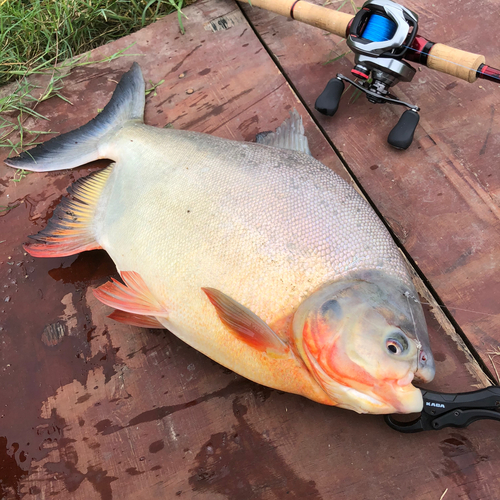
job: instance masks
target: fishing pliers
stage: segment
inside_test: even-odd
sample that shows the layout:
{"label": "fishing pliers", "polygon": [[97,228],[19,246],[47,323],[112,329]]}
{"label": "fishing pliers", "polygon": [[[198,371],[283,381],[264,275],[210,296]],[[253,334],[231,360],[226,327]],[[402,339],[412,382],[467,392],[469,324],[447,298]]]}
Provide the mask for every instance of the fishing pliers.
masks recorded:
{"label": "fishing pliers", "polygon": [[485,419],[500,420],[500,386],[491,386],[473,392],[449,394],[430,391],[421,389],[423,400],[423,408],[419,417],[415,420],[408,422],[398,420],[392,415],[385,415],[385,422],[395,430],[405,433],[411,433],[429,430],[439,430],[445,427],[466,427],[476,420]]}

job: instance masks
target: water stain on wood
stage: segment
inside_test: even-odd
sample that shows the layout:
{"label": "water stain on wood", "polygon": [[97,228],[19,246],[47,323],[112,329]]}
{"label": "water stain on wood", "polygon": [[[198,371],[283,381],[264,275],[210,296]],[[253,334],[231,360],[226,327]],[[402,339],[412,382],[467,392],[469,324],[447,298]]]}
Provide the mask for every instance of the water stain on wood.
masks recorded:
{"label": "water stain on wood", "polygon": [[197,50],[203,46],[200,44],[193,48],[189,53],[184,56],[182,60],[178,63],[170,70],[169,74],[172,73],[176,72],[193,53]]}
{"label": "water stain on wood", "polygon": [[159,421],[168,416],[179,411],[192,407],[215,398],[219,398],[241,392],[246,392],[253,383],[243,378],[238,378],[236,381],[232,382],[225,387],[221,389],[190,401],[176,405],[163,406],[146,411],[132,418],[126,426],[121,426],[113,423],[108,419],[100,421],[95,427],[99,434],[108,435],[119,431],[123,429],[154,421]]}
{"label": "water stain on wood", "polygon": [[315,482],[301,477],[285,462],[269,438],[253,429],[245,418],[248,409],[241,401],[239,396],[233,400],[233,413],[237,422],[230,431],[213,434],[201,448],[195,458],[195,466],[190,472],[189,483],[193,492],[210,492],[241,500],[249,500],[261,497],[281,499],[300,499],[321,500],[321,496],[316,488]]}
{"label": "water stain on wood", "polygon": [[132,476],[135,476],[140,475],[146,473],[143,471],[138,471],[137,468],[133,467],[125,469],[125,471],[126,473]]}
{"label": "water stain on wood", "polygon": [[9,447],[7,437],[0,436],[0,498],[8,498],[8,496],[13,496],[17,500],[21,498],[20,494],[19,485],[20,482],[23,477],[27,476],[28,472],[19,466],[16,459],[16,454],[19,448],[19,443],[13,443]]}
{"label": "water stain on wood", "polygon": [[53,409],[52,416],[57,425],[60,434],[54,439],[59,453],[60,460],[57,462],[46,462],[43,467],[47,473],[63,482],[67,491],[71,493],[77,490],[85,479],[92,485],[94,490],[101,500],[112,500],[113,497],[111,487],[111,483],[119,478],[113,476],[109,476],[107,471],[98,466],[88,466],[86,473],[81,472],[78,468],[79,457],[73,444],[76,440],[63,437],[66,426],[65,420],[57,415],[57,412]]}
{"label": "water stain on wood", "polygon": [[480,497],[475,490],[475,486],[481,481],[481,477],[476,469],[476,465],[488,458],[480,456],[474,444],[466,437],[458,433],[452,433],[450,438],[443,440],[440,448],[444,456],[442,463],[444,468],[443,473],[451,478],[462,490],[469,499],[479,499]]}
{"label": "water stain on wood", "polygon": [[149,445],[149,452],[155,454],[153,453],[157,453],[163,449],[164,449],[165,445],[163,440],[159,440],[154,442]]}

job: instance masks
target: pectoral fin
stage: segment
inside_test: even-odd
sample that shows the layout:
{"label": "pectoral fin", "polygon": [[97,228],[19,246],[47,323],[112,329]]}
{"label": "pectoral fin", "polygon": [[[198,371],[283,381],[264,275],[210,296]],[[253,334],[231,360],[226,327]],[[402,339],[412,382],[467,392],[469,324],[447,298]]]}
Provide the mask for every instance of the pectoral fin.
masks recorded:
{"label": "pectoral fin", "polygon": [[223,293],[213,288],[202,288],[210,301],[215,308],[218,315],[224,325],[227,326],[236,337],[252,347],[260,351],[270,351],[271,354],[287,355],[290,349],[267,324],[255,314],[247,308]]}

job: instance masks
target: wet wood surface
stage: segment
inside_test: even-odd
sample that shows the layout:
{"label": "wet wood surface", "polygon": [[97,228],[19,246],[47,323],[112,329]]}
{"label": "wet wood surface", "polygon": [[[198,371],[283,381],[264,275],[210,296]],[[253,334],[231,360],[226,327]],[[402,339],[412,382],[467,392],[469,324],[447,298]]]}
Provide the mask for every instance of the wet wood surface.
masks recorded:
{"label": "wet wood surface", "polygon": [[[412,146],[405,152],[392,149],[385,140],[404,109],[398,106],[372,104],[362,95],[357,97],[352,88],[347,90],[334,117],[325,117],[314,110],[314,103],[328,81],[338,73],[350,76],[354,58],[343,39],[306,25],[242,4],[254,27],[304,100],[309,110],[317,119],[394,232],[428,280],[490,370],[495,371],[487,353],[499,350],[500,308],[497,298],[500,294],[500,178],[498,171],[500,144],[500,119],[497,111],[500,103],[500,85],[480,79],[472,84],[420,66],[412,82],[398,84],[392,92],[402,100],[420,106],[420,120]],[[490,14],[498,10],[498,3],[484,0],[477,8],[466,2],[419,0],[403,2],[405,6],[419,15],[419,33],[428,39],[461,49],[485,55],[487,64],[500,67],[500,56],[492,34],[498,20]],[[346,2],[342,10],[354,14],[352,3],[360,7],[364,1]],[[341,2],[331,2],[330,8],[337,8]]]}
{"label": "wet wood surface", "polygon": [[[93,297],[91,290],[117,274],[112,262],[103,250],[65,258],[33,259],[22,250],[28,236],[42,229],[68,187],[75,180],[107,165],[97,162],[71,171],[29,175],[17,183],[12,169],[0,164],[0,411],[0,498],[126,499],[131,498],[269,499],[394,498],[439,499],[447,489],[446,498],[493,499],[500,488],[498,422],[480,421],[465,429],[402,436],[386,426],[381,417],[358,415],[256,385],[214,363],[167,332],[120,325],[107,318],[110,311]],[[176,16],[171,16],[129,37],[91,52],[96,62],[136,42],[125,57],[73,69],[64,81],[63,93],[73,104],[51,98],[36,109],[51,120],[27,123],[35,129],[66,132],[87,122],[107,103],[120,76],[137,59],[150,86],[164,80],[146,99],[146,124],[188,129],[240,140],[253,140],[256,133],[276,128],[295,106],[303,117],[313,155],[348,180],[348,173],[232,0],[209,0],[186,7],[186,35],[180,35]],[[372,196],[388,183],[398,195],[375,200],[393,228],[405,227],[413,219],[429,220],[421,205],[414,205],[419,190],[420,165],[430,166],[429,156],[442,150],[422,147],[422,131],[408,157],[387,152],[360,174],[362,186]],[[438,372],[432,388],[450,392],[471,390],[483,384],[485,378],[447,322],[426,311]],[[344,157],[355,164],[369,149],[382,150],[381,130],[386,122],[368,104],[356,101],[356,116],[339,126],[345,140]],[[462,238],[475,228],[475,212],[461,212],[459,190],[442,187],[448,225],[460,224]],[[413,257],[418,233],[411,232],[404,242]],[[443,259],[458,243],[453,238],[442,244]],[[320,65],[303,59],[303,78]],[[445,108],[458,124],[463,109]],[[386,206],[404,207],[404,213],[395,218]],[[367,120],[380,121],[368,137]],[[483,156],[496,146],[492,137]],[[474,263],[478,250],[463,261]],[[299,90],[306,101],[312,97],[304,90]],[[491,186],[499,179],[493,171]],[[366,125],[354,128],[354,120]],[[299,76],[292,82],[299,87]]]}

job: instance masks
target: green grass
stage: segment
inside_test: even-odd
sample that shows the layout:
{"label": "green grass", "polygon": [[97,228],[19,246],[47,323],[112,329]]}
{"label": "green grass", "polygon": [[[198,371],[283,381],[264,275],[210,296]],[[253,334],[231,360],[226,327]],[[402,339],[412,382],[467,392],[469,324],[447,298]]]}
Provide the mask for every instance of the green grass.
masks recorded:
{"label": "green grass", "polygon": [[26,171],[23,169],[17,169],[13,179],[11,179],[11,181],[16,182],[21,182],[27,175],[31,173],[32,172]]}
{"label": "green grass", "polygon": [[[55,96],[66,100],[60,92],[68,69],[92,63],[84,56],[79,55],[104,44],[132,33],[168,14],[177,11],[180,28],[183,33],[181,7],[185,4],[193,3],[194,0],[0,0],[0,85],[14,81],[13,86],[0,100],[0,148],[9,148],[9,156],[20,153],[22,149],[37,144],[38,135],[47,133],[25,128],[26,118],[46,119],[35,110],[39,103]],[[37,87],[28,79],[29,75],[49,72],[49,82],[42,88]],[[130,46],[106,59],[110,60],[123,56]],[[18,172],[12,180],[18,182],[26,176]],[[154,84],[147,90],[154,93],[161,82]]]}
{"label": "green grass", "polygon": [[0,85],[27,74],[39,71],[74,56],[134,32],[163,16],[177,10],[182,29],[182,20],[180,11],[184,0],[0,0]]}
{"label": "green grass", "polygon": [[[90,64],[109,61],[125,55],[134,55],[125,53],[133,44],[100,61],[91,61],[84,55],[72,58],[47,71],[49,79],[43,88],[36,85],[26,77],[19,79],[0,100],[0,148],[9,148],[8,156],[17,155],[25,148],[36,145],[38,137],[42,134],[52,134],[48,132],[28,129],[25,121],[30,117],[46,120],[47,118],[36,111],[37,104],[54,96],[69,102],[60,92],[63,86],[63,80],[69,69]],[[14,177],[13,181],[18,182],[26,176],[24,175],[19,178]],[[153,90],[163,82],[153,85]]]}

